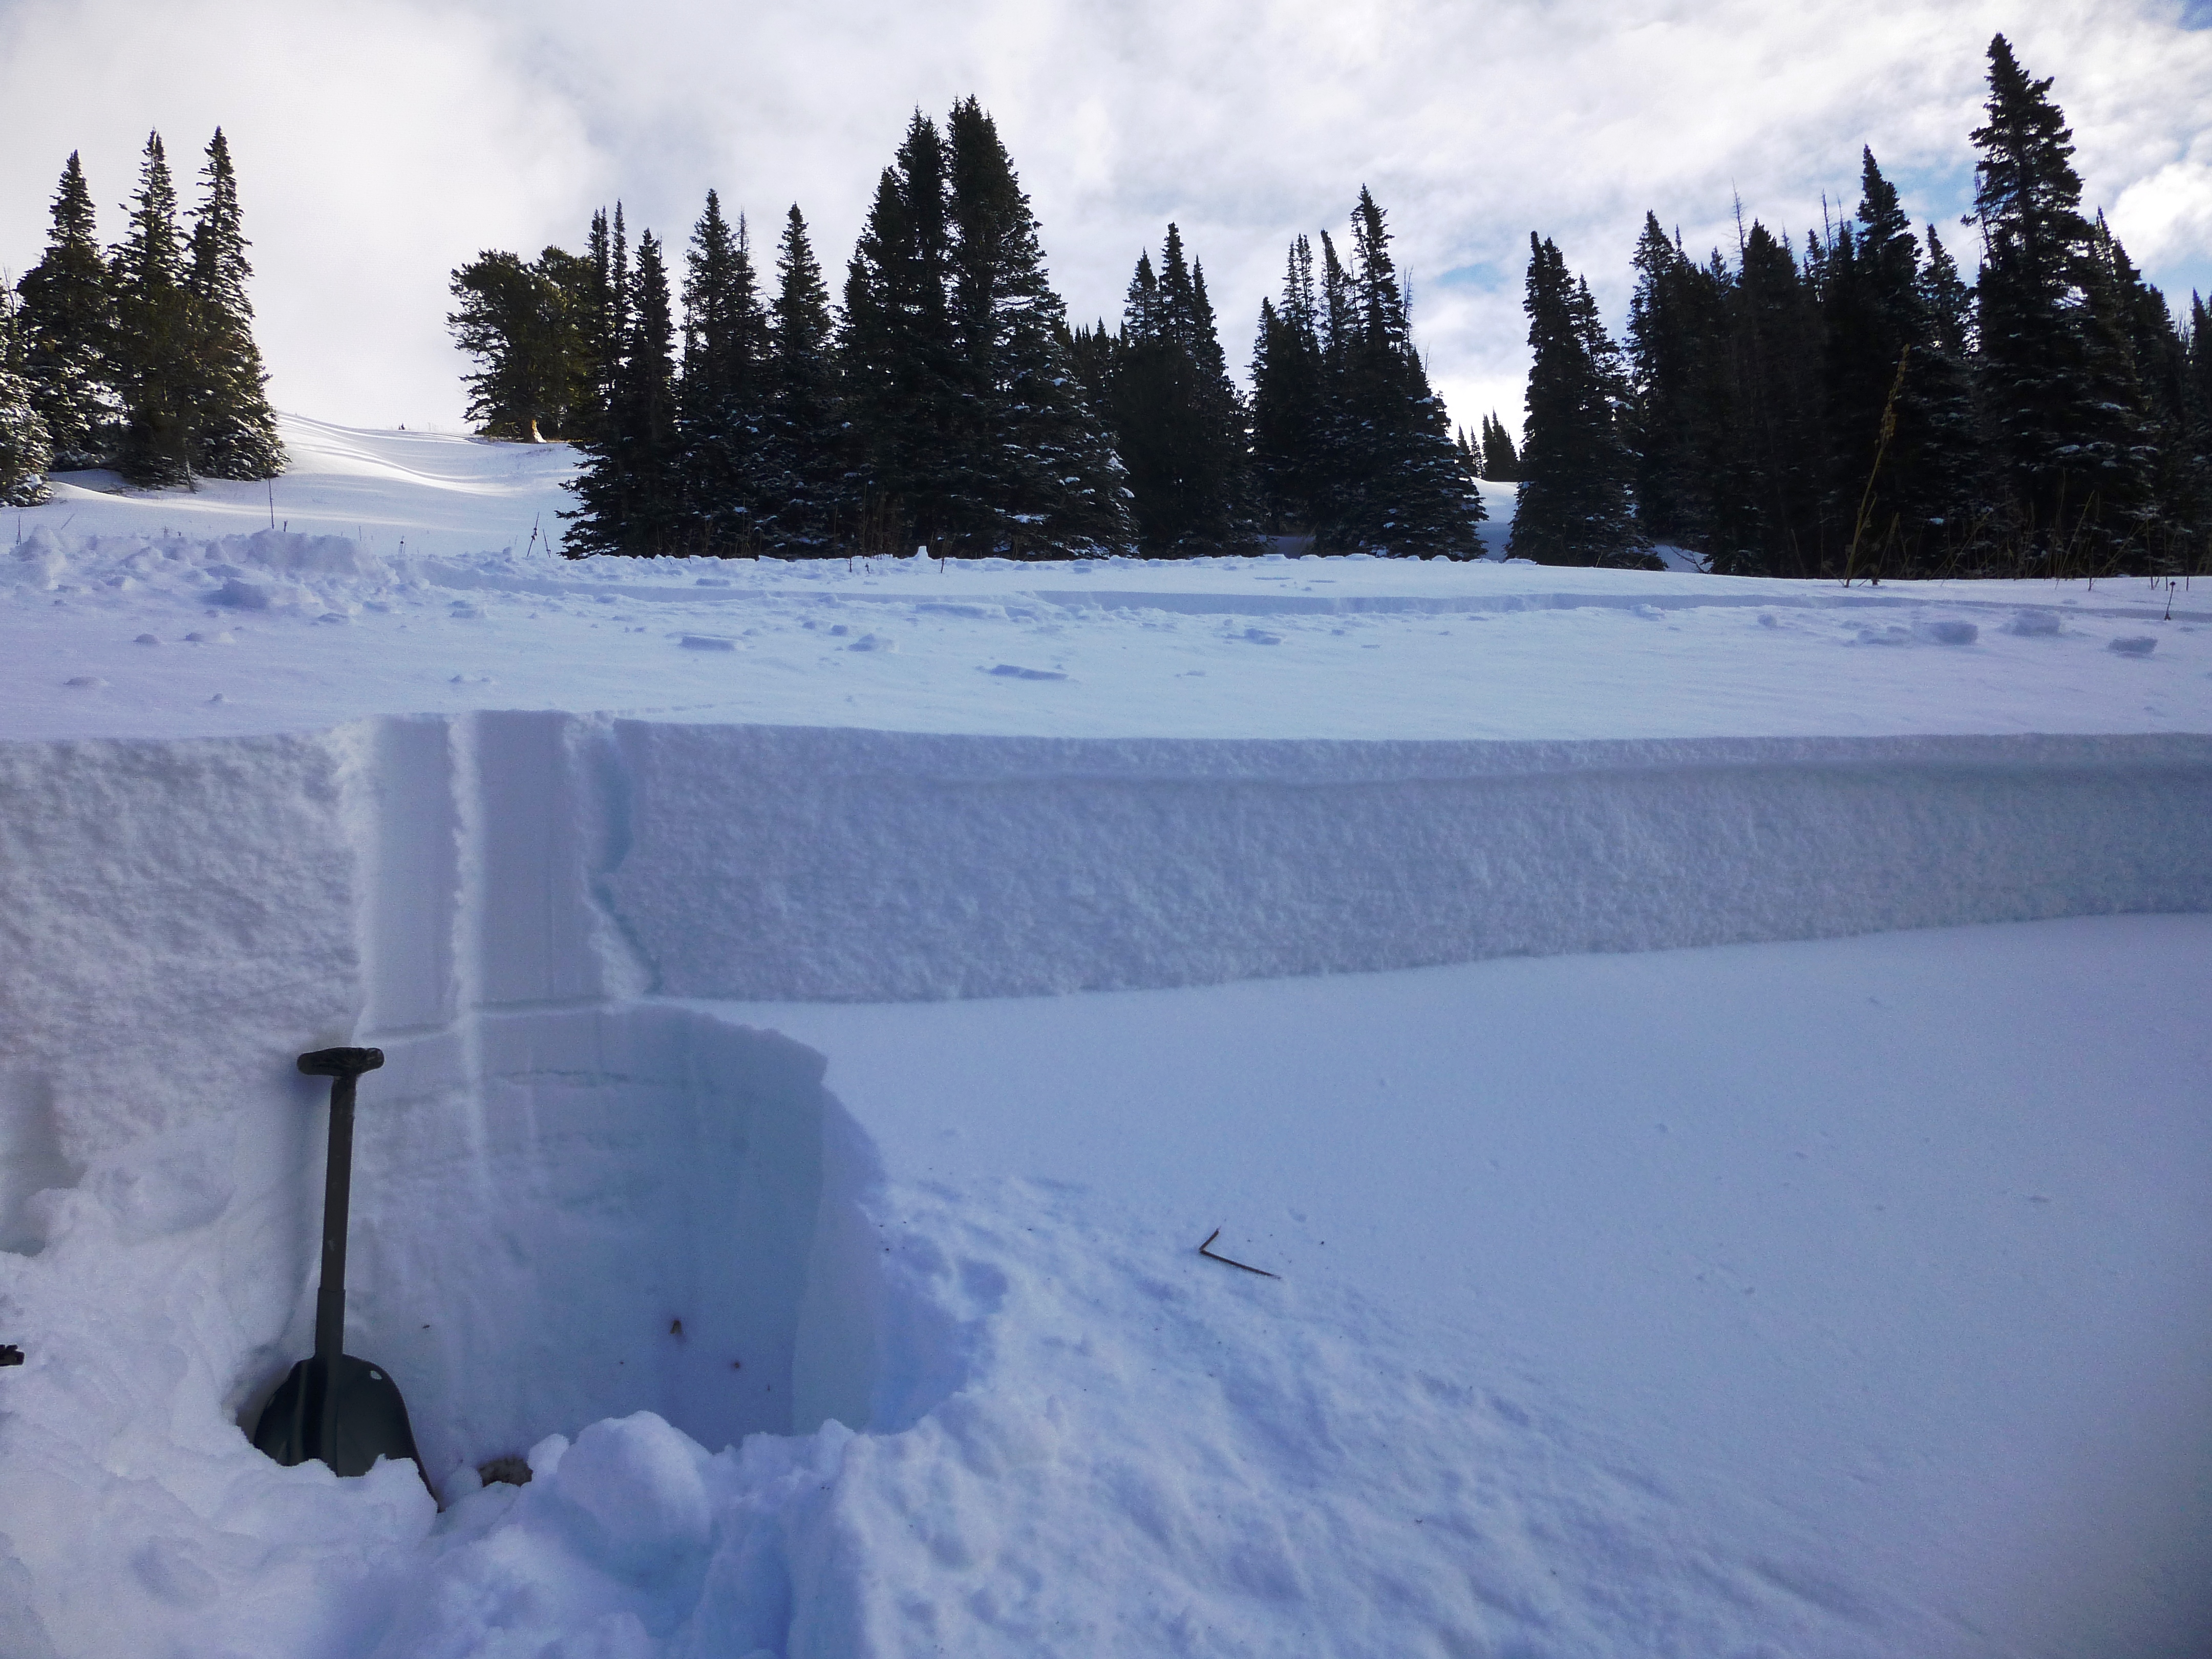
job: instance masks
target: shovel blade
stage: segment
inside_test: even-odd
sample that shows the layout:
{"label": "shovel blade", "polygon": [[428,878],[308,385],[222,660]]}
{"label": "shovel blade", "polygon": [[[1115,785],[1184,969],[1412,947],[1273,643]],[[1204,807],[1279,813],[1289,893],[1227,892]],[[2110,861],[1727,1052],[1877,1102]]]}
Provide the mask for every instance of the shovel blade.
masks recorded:
{"label": "shovel blade", "polygon": [[335,1429],[331,1446],[323,1444],[323,1366],[313,1358],[296,1363],[264,1408],[252,1436],[252,1444],[278,1463],[290,1467],[309,1460],[322,1461],[341,1476],[366,1474],[380,1456],[421,1462],[404,1403],[394,1382],[381,1367],[349,1355],[337,1361]]}

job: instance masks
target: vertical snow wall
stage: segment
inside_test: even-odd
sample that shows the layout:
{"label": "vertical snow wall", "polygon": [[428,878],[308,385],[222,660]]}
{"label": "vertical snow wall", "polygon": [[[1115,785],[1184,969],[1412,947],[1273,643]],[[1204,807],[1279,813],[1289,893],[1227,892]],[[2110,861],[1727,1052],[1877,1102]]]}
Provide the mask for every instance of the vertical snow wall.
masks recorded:
{"label": "vertical snow wall", "polygon": [[644,1407],[715,1446],[747,1432],[904,1415],[882,1386],[896,1358],[877,1353],[876,1249],[859,1199],[872,1173],[866,1142],[823,1086],[823,1057],[673,1000],[878,1000],[1022,995],[1402,967],[1508,954],[1640,949],[2088,914],[2212,909],[2212,738],[2160,737],[1498,744],[1047,740],[684,726],[531,713],[377,720],[317,737],[0,745],[0,1292],[9,1340],[40,1343],[43,1309],[100,1304],[117,1354],[65,1354],[45,1372],[79,1443],[49,1454],[100,1460],[145,1432],[219,1463],[239,1448],[228,1422],[310,1346],[322,1118],[291,1057],[329,1042],[374,1043],[390,1058],[362,1092],[348,1345],[401,1377],[434,1470]]}

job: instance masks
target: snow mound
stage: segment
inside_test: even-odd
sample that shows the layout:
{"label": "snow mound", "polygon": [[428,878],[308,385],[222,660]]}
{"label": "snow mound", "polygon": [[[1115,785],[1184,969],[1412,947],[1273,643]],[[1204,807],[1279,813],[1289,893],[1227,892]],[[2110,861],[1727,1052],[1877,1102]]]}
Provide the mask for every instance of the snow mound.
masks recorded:
{"label": "snow mound", "polygon": [[44,592],[127,593],[139,592],[243,610],[322,610],[349,605],[358,595],[387,590],[398,579],[392,566],[349,538],[266,530],[210,538],[126,535],[66,537],[43,524],[34,526],[0,563],[0,580],[15,587]]}

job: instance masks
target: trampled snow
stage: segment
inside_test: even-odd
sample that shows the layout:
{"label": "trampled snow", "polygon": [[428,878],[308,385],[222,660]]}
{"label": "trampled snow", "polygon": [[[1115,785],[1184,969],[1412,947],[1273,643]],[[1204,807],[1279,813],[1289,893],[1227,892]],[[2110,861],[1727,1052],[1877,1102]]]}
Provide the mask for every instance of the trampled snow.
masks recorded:
{"label": "trampled snow", "polygon": [[[2212,597],[2143,583],[1853,586],[1352,558],[1059,565],[565,560],[548,555],[568,451],[286,422],[295,470],[274,484],[131,495],[88,474],[24,515],[0,572],[0,1337],[27,1354],[0,1382],[0,1654],[9,1655],[1940,1654],[2196,1653],[2212,1623],[2208,972],[2212,938]],[[348,1344],[400,1381],[443,1512],[407,1468],[348,1481],[261,1459],[238,1428],[312,1338],[321,1113],[290,1056],[341,1041],[386,1050],[361,1092]],[[529,1485],[483,1484],[480,1465],[526,1455]]]}

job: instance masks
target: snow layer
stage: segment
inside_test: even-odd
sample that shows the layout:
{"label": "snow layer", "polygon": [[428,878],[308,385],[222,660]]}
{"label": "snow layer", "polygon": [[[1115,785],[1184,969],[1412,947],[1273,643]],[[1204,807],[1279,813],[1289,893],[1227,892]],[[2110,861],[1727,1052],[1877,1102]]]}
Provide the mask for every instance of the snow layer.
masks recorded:
{"label": "snow layer", "polygon": [[[2208,1028],[2212,932],[2212,654],[2185,591],[1836,590],[1672,574],[1299,560],[1176,567],[576,565],[509,551],[569,464],[563,452],[290,424],[276,511],[249,486],[148,498],[69,487],[0,563],[0,1334],[28,1356],[0,1379],[0,1655],[87,1656],[1181,1654],[2193,1655],[2212,1626]],[[362,1088],[349,1341],[403,1384],[444,1513],[408,1468],[347,1481],[260,1459],[236,1427],[311,1339],[321,1124],[295,1053],[352,1040],[391,1055]],[[526,1454],[531,1484],[483,1486],[476,1465]]]}

